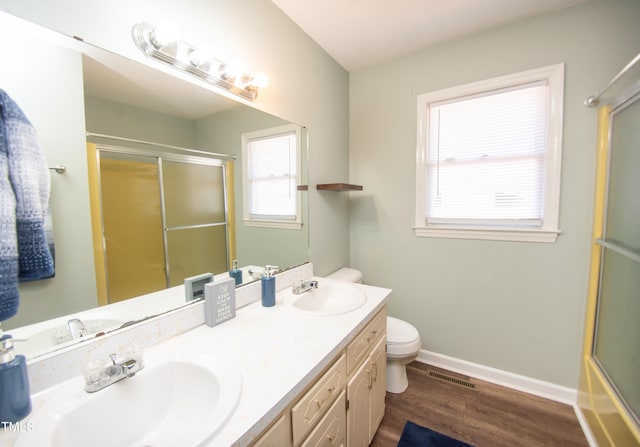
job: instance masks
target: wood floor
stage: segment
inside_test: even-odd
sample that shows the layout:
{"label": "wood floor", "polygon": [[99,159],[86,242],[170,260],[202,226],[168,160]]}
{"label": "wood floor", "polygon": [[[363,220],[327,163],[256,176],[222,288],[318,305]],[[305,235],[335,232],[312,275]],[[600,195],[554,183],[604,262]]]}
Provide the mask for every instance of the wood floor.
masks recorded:
{"label": "wood floor", "polygon": [[[414,362],[407,366],[409,388],[402,394],[387,393],[385,416],[371,446],[376,447],[396,447],[405,423],[409,420],[478,447],[536,447],[540,446],[577,447],[588,447],[587,441],[579,425],[572,407],[563,404],[446,371],[418,362]],[[430,376],[429,370],[462,379],[475,385],[475,389]]]}

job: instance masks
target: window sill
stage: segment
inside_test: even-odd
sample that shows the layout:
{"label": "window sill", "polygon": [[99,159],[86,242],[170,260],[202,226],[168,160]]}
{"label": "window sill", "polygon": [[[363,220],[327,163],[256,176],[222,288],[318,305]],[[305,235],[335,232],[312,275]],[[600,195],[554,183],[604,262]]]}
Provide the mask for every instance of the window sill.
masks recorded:
{"label": "window sill", "polygon": [[243,220],[245,226],[249,227],[266,228],[286,229],[295,230],[300,230],[302,227],[302,223],[293,221],[294,222],[280,221],[267,221],[247,220]]}
{"label": "window sill", "polygon": [[444,228],[422,227],[414,227],[415,234],[419,237],[430,237],[441,238],[464,239],[526,242],[549,243],[555,243],[560,232],[559,230],[510,229],[488,229],[466,228],[456,228],[452,227]]}

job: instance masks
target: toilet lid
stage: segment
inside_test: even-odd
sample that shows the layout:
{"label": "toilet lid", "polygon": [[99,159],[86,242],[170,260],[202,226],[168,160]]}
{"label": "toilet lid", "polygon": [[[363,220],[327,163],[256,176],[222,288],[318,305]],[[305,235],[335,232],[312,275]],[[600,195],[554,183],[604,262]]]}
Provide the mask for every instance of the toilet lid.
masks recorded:
{"label": "toilet lid", "polygon": [[405,321],[391,317],[387,317],[387,344],[409,343],[419,338],[418,330],[413,326]]}

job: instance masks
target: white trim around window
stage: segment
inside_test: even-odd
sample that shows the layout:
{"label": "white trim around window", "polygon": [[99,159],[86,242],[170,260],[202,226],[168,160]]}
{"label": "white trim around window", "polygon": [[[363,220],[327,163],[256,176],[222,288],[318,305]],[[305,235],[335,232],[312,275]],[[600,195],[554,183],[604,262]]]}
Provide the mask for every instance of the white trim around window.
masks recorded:
{"label": "white trim around window", "polygon": [[[251,227],[287,229],[294,229],[298,230],[302,228],[301,193],[297,190],[301,177],[301,127],[291,124],[242,134],[242,161],[243,183],[243,221],[246,226]],[[289,146],[288,156],[274,146],[264,145],[260,152],[276,150],[269,155],[256,154],[255,166],[249,166],[252,162],[249,146],[254,143],[273,141],[279,139]],[[280,191],[284,186],[285,192],[293,199],[283,207],[282,203],[272,202],[269,183],[275,183],[279,185],[276,190]],[[252,202],[252,193],[256,191],[256,201]],[[274,165],[275,160],[281,160],[280,164]],[[259,197],[267,198],[266,202]],[[253,210],[252,205],[257,211]]]}
{"label": "white trim around window", "polygon": [[[418,95],[417,101],[416,197],[415,234],[420,237],[434,237],[554,243],[560,231],[558,226],[559,216],[562,144],[564,63],[550,66]],[[536,219],[509,220],[501,221],[493,219],[448,219],[427,217],[428,187],[428,165],[430,145],[430,131],[429,127],[431,106],[468,97],[485,96],[511,89],[516,90],[535,83],[544,83],[547,87],[545,151],[544,155],[541,215]]]}

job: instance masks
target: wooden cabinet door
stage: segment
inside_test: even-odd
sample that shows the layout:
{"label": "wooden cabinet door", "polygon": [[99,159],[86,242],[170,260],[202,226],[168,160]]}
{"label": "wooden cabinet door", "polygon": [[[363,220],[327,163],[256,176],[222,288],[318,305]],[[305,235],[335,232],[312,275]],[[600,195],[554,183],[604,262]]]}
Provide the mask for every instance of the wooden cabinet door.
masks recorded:
{"label": "wooden cabinet door", "polygon": [[378,342],[371,355],[369,361],[372,371],[372,383],[370,400],[371,404],[370,409],[369,438],[369,443],[372,440],[384,416],[385,410],[386,384],[386,340],[384,337]]}
{"label": "wooden cabinet door", "polygon": [[370,402],[372,379],[372,373],[371,364],[367,359],[356,372],[347,385],[347,397],[348,401],[347,418],[347,447],[365,447],[369,445],[370,420]]}

